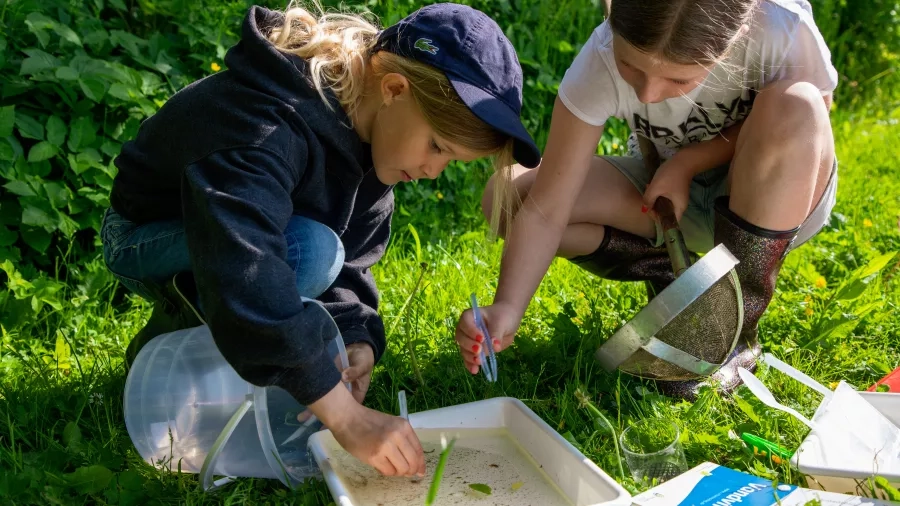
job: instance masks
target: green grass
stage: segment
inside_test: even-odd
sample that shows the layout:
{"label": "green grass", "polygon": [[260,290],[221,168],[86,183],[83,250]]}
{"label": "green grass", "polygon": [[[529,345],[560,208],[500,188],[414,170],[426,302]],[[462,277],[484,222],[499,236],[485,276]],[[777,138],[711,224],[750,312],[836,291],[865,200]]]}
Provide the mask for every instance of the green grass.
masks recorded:
{"label": "green grass", "polygon": [[[477,207],[486,174],[484,165],[451,167],[439,180],[400,188],[392,242],[383,262],[375,269],[390,346],[375,373],[366,403],[372,408],[397,413],[396,392],[406,389],[411,413],[496,396],[518,397],[633,493],[646,487],[621,476],[616,447],[605,424],[596,420],[595,408],[620,432],[630,421],[653,415],[678,420],[689,465],[707,460],[782,481],[801,483],[802,477],[785,466],[775,466],[753,457],[734,436],[749,431],[793,450],[805,436],[805,428],[785,414],[766,408],[742,388],[733,400],[707,394],[695,405],[658,396],[652,383],[602,370],[592,357],[594,349],[647,302],[641,285],[598,280],[563,261],[555,261],[528,311],[514,347],[498,355],[500,381],[493,385],[463,370],[452,336],[458,315],[467,307],[469,294],[475,292],[484,304],[491,300],[498,272],[500,245],[490,241]],[[0,504],[328,504],[331,500],[325,484],[314,482],[292,492],[274,481],[243,479],[212,495],[199,492],[196,476],[157,471],[137,455],[123,423],[122,397],[125,375],[121,362],[125,346],[149,316],[149,304],[114,285],[99,258],[66,262],[75,254],[65,249],[48,254],[50,278],[42,278],[26,267],[5,264],[9,292],[0,293],[1,322],[0,349]],[[900,191],[895,160],[900,148],[900,111],[845,111],[840,108],[833,119],[840,163],[837,210],[827,229],[787,258],[775,298],[761,323],[764,348],[825,384],[843,380],[862,390],[900,364],[898,258],[891,259],[878,276],[859,271],[885,253],[900,251]],[[578,0],[545,1],[471,2],[495,10],[518,48],[526,73],[526,121],[540,142],[545,136],[555,84],[594,23],[596,1]],[[780,400],[810,416],[820,398],[778,373],[763,371],[759,375]],[[388,23],[415,8],[416,2],[381,2],[377,7]],[[623,144],[620,126],[604,136],[600,150],[608,152]]]}
{"label": "green grass", "polygon": [[[493,385],[463,370],[451,333],[471,291],[490,301],[497,273],[500,245],[488,241],[484,225],[472,231],[457,230],[439,242],[417,244],[408,228],[398,228],[384,262],[375,271],[384,296],[382,310],[390,333],[388,351],[376,371],[366,404],[380,410],[397,413],[396,392],[407,390],[411,413],[496,396],[515,396],[523,401],[612,476],[621,479],[614,444],[607,430],[575,397],[579,386],[619,431],[631,421],[652,415],[676,419],[683,430],[685,449],[690,466],[708,460],[767,477],[798,483],[796,472],[755,459],[733,435],[749,431],[793,449],[805,436],[805,428],[784,414],[766,408],[742,388],[733,401],[710,394],[694,405],[656,395],[653,384],[603,370],[591,359],[594,349],[643,305],[645,298],[638,284],[599,281],[561,260],[554,263],[528,312],[515,346],[499,355],[500,381]],[[209,503],[328,504],[330,499],[323,483],[311,483],[292,493],[274,481],[244,479],[213,495],[199,493],[196,476],[156,471],[137,456],[125,430],[121,408],[124,373],[121,362],[124,346],[148,315],[148,304],[130,295],[122,302],[109,285],[87,302],[77,298],[85,284],[69,282],[61,309],[3,336],[0,400],[0,497],[12,504],[88,503],[135,504],[148,499],[163,503]],[[778,284],[778,292],[761,326],[765,348],[825,384],[843,380],[862,390],[900,363],[900,321],[896,318],[899,295],[896,258],[878,275],[861,285],[863,292],[851,300],[833,301],[857,269],[882,253],[900,250],[898,231],[900,184],[895,180],[894,155],[900,148],[895,116],[853,125],[834,119],[841,163],[837,215],[827,230],[789,256]],[[820,399],[777,372],[760,373],[781,400],[809,415]],[[412,226],[455,228],[452,223],[431,223],[438,215],[431,214]],[[822,336],[835,318],[849,318],[834,334]],[[42,351],[36,343],[49,341],[57,344],[52,351]],[[627,477],[621,482],[632,491],[642,490]],[[411,366],[414,351],[422,381]],[[412,291],[424,269],[418,290]]]}

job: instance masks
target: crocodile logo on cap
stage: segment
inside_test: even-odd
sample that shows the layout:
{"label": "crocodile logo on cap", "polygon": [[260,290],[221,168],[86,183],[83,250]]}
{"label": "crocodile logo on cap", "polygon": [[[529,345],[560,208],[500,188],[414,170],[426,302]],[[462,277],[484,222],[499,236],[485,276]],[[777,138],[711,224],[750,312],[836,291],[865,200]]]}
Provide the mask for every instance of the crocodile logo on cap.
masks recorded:
{"label": "crocodile logo on cap", "polygon": [[414,47],[419,50],[429,53],[433,55],[437,54],[439,48],[438,48],[432,44],[432,40],[427,38],[420,38],[415,42]]}

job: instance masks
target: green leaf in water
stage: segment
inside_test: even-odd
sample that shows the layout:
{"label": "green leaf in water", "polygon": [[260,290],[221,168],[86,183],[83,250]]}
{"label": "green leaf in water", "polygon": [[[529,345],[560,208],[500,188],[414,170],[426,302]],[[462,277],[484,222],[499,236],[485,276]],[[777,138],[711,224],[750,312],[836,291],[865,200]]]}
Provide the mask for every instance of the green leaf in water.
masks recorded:
{"label": "green leaf in water", "polygon": [[482,493],[488,495],[492,494],[492,489],[488,485],[477,483],[469,484],[469,487],[474,490]]}
{"label": "green leaf in water", "polygon": [[431,482],[430,487],[425,502],[425,506],[431,506],[434,502],[436,498],[446,463],[450,453],[455,443],[455,438],[449,442],[446,448],[442,452],[440,458],[435,470],[434,476]]}

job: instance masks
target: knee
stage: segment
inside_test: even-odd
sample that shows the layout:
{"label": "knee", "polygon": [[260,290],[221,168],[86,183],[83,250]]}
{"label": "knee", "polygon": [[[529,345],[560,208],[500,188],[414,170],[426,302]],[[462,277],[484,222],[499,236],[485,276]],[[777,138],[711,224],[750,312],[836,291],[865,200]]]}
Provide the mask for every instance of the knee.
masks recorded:
{"label": "knee", "polygon": [[762,89],[755,99],[750,115],[752,122],[770,137],[783,141],[824,131],[830,127],[827,106],[821,92],[811,82],[779,81]]}
{"label": "knee", "polygon": [[343,266],[345,255],[344,247],[341,240],[334,231],[325,225],[316,221],[301,217],[295,216],[290,222],[285,235],[288,241],[288,252],[289,262],[294,266],[297,289],[301,296],[312,298],[317,297],[326,291],[335,281]]}

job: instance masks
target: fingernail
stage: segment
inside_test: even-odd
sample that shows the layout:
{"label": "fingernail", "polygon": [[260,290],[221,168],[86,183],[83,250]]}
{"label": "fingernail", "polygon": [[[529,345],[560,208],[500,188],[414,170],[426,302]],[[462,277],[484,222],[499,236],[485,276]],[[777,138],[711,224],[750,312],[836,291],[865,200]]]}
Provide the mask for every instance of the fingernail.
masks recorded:
{"label": "fingernail", "polygon": [[473,345],[472,350],[477,353],[479,349],[479,345],[475,344],[477,345]]}
{"label": "fingernail", "polygon": [[647,213],[649,209],[648,208],[646,205],[642,205],[641,209],[642,213]]}
{"label": "fingernail", "polygon": [[476,341],[480,342],[479,343],[483,341],[483,339],[484,339],[482,335],[478,334],[477,336],[476,334]]}

